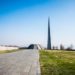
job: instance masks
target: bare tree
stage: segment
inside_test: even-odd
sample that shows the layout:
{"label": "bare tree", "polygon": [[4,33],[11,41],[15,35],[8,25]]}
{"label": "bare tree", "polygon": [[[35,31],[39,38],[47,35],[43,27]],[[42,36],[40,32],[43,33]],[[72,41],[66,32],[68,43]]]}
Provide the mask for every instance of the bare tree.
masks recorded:
{"label": "bare tree", "polygon": [[60,50],[64,50],[64,47],[61,43],[60,48]]}
{"label": "bare tree", "polygon": [[55,50],[55,46],[53,46],[53,50]]}
{"label": "bare tree", "polygon": [[69,50],[73,50],[73,45],[72,44],[66,49]]}

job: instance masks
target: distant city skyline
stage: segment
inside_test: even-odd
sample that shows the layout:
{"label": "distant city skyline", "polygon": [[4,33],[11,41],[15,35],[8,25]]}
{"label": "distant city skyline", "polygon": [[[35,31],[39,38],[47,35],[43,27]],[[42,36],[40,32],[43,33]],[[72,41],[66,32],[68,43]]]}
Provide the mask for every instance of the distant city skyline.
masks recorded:
{"label": "distant city skyline", "polygon": [[46,47],[47,45],[47,33],[48,17],[50,16],[51,35],[51,37],[52,47],[53,45],[55,46],[59,46],[61,44],[65,45],[65,47],[66,47],[72,44],[75,46],[75,34],[74,36],[75,28],[75,0],[0,0],[0,45],[13,45],[24,46],[28,46],[28,45],[33,43],[34,44],[39,44],[37,43],[41,44],[41,45]]}

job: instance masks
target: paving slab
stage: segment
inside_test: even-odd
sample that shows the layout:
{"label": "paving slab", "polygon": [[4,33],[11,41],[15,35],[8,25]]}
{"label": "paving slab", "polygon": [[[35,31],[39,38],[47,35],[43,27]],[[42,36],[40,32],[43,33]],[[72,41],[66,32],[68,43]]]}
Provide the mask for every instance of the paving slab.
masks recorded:
{"label": "paving slab", "polygon": [[39,54],[38,50],[23,50],[15,52],[12,53],[0,54],[0,75],[40,75],[40,71],[39,58]]}

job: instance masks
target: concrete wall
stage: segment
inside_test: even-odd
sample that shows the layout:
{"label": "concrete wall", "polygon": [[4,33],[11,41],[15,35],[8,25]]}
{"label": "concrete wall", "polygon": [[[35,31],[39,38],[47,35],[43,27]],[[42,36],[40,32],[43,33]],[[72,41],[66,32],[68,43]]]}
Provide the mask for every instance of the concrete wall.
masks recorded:
{"label": "concrete wall", "polygon": [[0,50],[8,50],[19,49],[18,47],[10,47],[0,46]]}

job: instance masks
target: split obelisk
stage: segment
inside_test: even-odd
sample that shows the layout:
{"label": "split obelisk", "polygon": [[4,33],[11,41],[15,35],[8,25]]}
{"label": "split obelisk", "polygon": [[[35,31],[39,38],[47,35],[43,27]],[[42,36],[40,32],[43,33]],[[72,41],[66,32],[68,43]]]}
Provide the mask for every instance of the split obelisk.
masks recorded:
{"label": "split obelisk", "polygon": [[48,36],[47,47],[48,50],[51,50],[51,39],[50,28],[50,18],[48,18]]}

